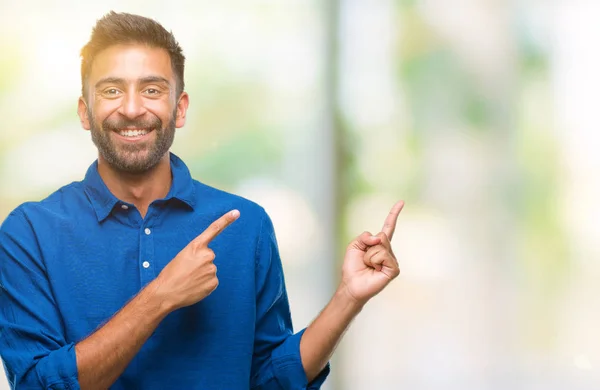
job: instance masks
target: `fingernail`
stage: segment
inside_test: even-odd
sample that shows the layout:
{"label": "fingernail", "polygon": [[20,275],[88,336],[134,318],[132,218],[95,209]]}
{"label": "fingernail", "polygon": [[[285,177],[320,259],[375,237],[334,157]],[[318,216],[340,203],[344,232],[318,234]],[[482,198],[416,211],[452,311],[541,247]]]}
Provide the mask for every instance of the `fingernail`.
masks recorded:
{"label": "fingernail", "polygon": [[240,214],[241,213],[237,210],[232,210],[230,213],[233,218],[234,216],[234,218],[239,216]]}

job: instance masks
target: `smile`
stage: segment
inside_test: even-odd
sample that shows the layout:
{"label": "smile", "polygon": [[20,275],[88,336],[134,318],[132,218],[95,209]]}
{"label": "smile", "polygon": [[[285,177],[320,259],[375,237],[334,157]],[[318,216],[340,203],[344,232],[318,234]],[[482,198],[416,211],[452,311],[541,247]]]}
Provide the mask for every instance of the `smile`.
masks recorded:
{"label": "smile", "polygon": [[151,130],[143,129],[126,129],[118,131],[118,134],[124,137],[138,137],[143,136],[149,133],[150,131]]}

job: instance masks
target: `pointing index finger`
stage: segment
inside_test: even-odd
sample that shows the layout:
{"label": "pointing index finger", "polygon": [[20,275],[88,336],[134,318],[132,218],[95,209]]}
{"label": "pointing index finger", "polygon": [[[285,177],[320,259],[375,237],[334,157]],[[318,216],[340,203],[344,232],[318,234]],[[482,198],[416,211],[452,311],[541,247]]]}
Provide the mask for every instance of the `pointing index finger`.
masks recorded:
{"label": "pointing index finger", "polygon": [[392,208],[385,220],[382,230],[382,232],[386,234],[389,240],[391,241],[395,230],[397,220],[399,215],[401,211],[404,206],[404,201],[398,201]]}
{"label": "pointing index finger", "polygon": [[239,210],[232,210],[219,218],[212,223],[199,235],[193,240],[194,244],[199,245],[207,245],[218,235],[227,227],[236,220],[237,220],[240,214]]}

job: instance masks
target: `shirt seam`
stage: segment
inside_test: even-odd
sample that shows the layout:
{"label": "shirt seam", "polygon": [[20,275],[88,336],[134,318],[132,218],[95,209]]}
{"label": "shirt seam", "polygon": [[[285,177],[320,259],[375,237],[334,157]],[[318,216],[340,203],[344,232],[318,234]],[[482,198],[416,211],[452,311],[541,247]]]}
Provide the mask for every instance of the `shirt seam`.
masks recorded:
{"label": "shirt seam", "polygon": [[255,269],[258,265],[260,256],[259,255],[260,248],[262,241],[263,231],[263,227],[265,219],[265,212],[263,212],[261,216],[261,220],[257,242],[255,250]]}

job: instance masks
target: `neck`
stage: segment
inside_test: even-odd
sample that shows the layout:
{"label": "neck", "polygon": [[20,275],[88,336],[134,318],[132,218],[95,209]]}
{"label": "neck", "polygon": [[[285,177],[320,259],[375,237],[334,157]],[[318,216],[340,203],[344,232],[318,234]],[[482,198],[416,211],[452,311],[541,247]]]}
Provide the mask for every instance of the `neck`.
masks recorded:
{"label": "neck", "polygon": [[134,204],[140,213],[142,217],[145,217],[149,206],[154,200],[165,198],[171,188],[172,178],[169,153],[166,153],[160,161],[152,168],[142,173],[136,174],[129,173],[116,170],[100,155],[98,159],[98,171],[106,186],[113,195],[122,201]]}

